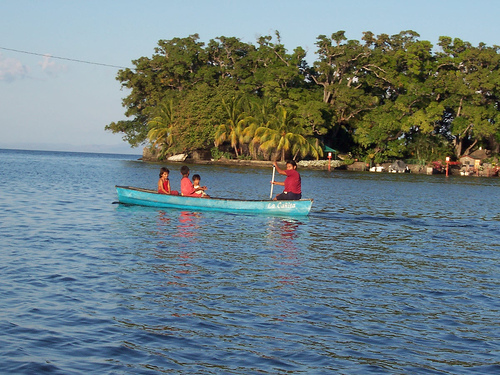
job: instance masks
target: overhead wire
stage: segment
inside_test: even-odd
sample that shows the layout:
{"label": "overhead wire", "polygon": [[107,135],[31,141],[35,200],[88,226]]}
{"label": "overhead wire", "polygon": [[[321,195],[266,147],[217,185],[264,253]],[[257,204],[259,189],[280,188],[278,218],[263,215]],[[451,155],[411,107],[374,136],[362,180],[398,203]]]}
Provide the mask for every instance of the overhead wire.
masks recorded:
{"label": "overhead wire", "polygon": [[5,50],[20,53],[32,55],[45,57],[49,57],[55,59],[70,61],[75,62],[88,64],[102,66],[117,68],[122,69],[127,69],[128,67],[119,66],[115,65],[100,63],[82,60],[70,58],[55,56],[48,54],[44,54],[14,49],[2,47],[0,47],[1,50]]}

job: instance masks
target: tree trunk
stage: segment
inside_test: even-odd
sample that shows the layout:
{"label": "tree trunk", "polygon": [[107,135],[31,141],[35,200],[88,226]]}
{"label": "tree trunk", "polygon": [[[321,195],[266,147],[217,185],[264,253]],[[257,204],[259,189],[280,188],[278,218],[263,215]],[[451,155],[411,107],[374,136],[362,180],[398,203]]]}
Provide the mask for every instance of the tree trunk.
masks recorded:
{"label": "tree trunk", "polygon": [[461,153],[462,149],[462,145],[463,141],[461,139],[457,138],[453,141],[455,153],[456,157],[459,158],[462,156]]}
{"label": "tree trunk", "polygon": [[488,137],[489,150],[490,149],[492,153],[492,154],[496,154],[500,153],[500,143],[496,140],[495,136],[492,135]]}
{"label": "tree trunk", "polygon": [[470,150],[476,145],[478,141],[477,140],[473,140],[475,141],[464,151],[464,155],[468,155],[470,154]]}

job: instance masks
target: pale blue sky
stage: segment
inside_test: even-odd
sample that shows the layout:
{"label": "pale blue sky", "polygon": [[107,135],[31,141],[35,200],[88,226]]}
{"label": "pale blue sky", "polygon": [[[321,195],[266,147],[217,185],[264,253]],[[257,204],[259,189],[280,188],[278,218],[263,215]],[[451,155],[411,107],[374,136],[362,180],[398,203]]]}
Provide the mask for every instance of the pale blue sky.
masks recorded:
{"label": "pale blue sky", "polygon": [[[483,42],[490,46],[500,44],[500,0],[423,0],[415,1],[393,0],[301,0],[204,0],[177,1],[163,0],[43,0],[0,0],[0,47],[111,65],[132,67],[131,60],[152,55],[159,39],[181,38],[198,32],[202,41],[206,42],[219,36],[233,36],[253,44],[260,35],[274,35],[274,29],[279,31],[283,42],[289,51],[300,45],[308,51],[308,61],[314,61],[315,43],[318,34],[330,35],[339,30],[345,30],[347,38],[361,40],[363,30],[392,35],[404,30],[417,31],[423,40],[428,40],[436,46],[439,36],[456,37],[476,45]],[[120,137],[104,131],[104,125],[124,118],[121,99],[127,95],[116,80],[117,68],[47,58],[0,49],[0,148],[21,148],[83,151],[131,152]],[[139,155],[142,150],[131,150]]]}

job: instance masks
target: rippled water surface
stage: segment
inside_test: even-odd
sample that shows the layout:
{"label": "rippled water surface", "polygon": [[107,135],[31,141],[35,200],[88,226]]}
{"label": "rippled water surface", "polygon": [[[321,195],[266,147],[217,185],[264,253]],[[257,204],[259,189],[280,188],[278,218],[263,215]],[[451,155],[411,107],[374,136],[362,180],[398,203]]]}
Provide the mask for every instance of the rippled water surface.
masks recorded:
{"label": "rippled water surface", "polygon": [[[500,373],[500,179],[494,178],[456,177],[315,171],[301,170],[304,196],[316,199],[310,216],[300,219],[160,209],[116,204],[115,184],[155,188],[160,165],[138,162],[135,156],[0,150],[0,373],[39,374],[139,374],[172,373],[207,374],[294,373],[313,374],[414,373],[445,374],[470,373]],[[211,196],[261,198],[269,197],[271,168],[190,165],[192,173],[199,173]],[[179,164],[170,164],[172,188],[179,189]]]}

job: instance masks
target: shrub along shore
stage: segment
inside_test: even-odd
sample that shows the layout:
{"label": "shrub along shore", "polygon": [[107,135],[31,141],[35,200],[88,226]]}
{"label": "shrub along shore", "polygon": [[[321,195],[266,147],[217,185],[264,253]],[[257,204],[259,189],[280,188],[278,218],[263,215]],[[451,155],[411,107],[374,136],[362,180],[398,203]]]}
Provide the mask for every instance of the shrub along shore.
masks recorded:
{"label": "shrub along shore", "polygon": [[[250,166],[264,168],[272,168],[272,161],[247,160],[243,159],[233,159],[221,158],[217,160],[213,159],[187,158],[183,161],[177,161],[167,160],[163,161],[153,158],[143,158],[139,159],[145,162],[159,164],[164,163],[192,164],[215,165]],[[370,171],[370,165],[364,162],[355,162],[339,160],[302,160],[297,163],[299,169],[322,170],[328,171],[329,163],[331,171],[339,170],[352,171]],[[438,170],[431,167],[415,164],[407,164],[410,173],[423,174],[435,174],[444,173],[444,170]],[[392,163],[383,163],[376,166],[382,167],[382,172],[388,172]],[[456,166],[450,169],[450,174],[459,174],[459,168]],[[281,165],[285,162],[279,162]],[[428,170],[431,168],[432,173]]]}
{"label": "shrub along shore", "polygon": [[[446,174],[446,162],[436,162],[429,164],[408,164],[400,160],[396,161],[401,165],[395,166],[396,160],[389,162],[375,164],[364,161],[353,160],[349,154],[336,154],[333,160],[322,159],[320,160],[301,160],[297,162],[299,168],[303,169],[322,170],[332,170],[387,172],[425,174],[429,175],[434,174]],[[247,166],[267,168],[272,168],[272,161],[255,160],[243,158],[234,159],[223,156],[219,158],[215,158],[211,157],[210,153],[202,150],[195,151],[188,154],[179,154],[165,160],[160,160],[159,154],[155,152],[149,147],[144,147],[143,152],[142,161],[160,164],[164,162],[169,163],[203,164],[208,165],[212,164],[221,165]],[[458,175],[487,177],[498,176],[500,168],[497,158],[490,158],[488,162],[483,161],[478,170],[466,166],[456,162],[450,163],[448,170],[448,175]]]}

